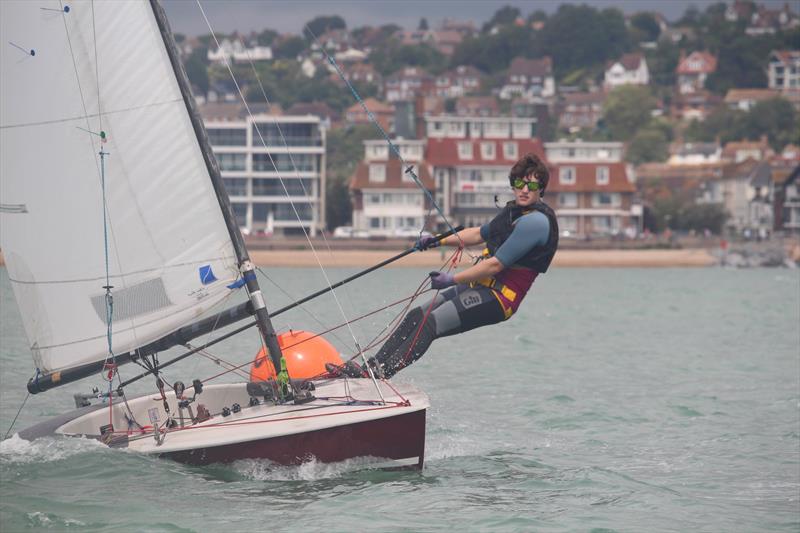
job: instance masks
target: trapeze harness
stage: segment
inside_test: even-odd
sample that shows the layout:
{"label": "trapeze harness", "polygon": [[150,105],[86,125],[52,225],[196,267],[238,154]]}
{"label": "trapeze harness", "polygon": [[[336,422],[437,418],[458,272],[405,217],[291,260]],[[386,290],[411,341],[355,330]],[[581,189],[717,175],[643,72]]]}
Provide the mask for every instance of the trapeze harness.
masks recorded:
{"label": "trapeze harness", "polygon": [[[370,362],[371,367],[388,378],[421,357],[436,338],[462,333],[483,326],[495,324],[508,319],[515,313],[538,274],[546,272],[556,252],[559,234],[556,216],[552,209],[540,201],[526,208],[518,207],[514,201],[508,203],[494,219],[481,227],[481,235],[487,245],[483,258],[495,256],[505,265],[504,259],[512,264],[496,275],[470,284],[460,284],[439,293],[433,301],[410,311],[400,325]],[[538,212],[545,216],[548,224],[547,235],[538,237],[536,244],[519,256],[518,243],[525,245],[531,242],[531,238],[518,232],[509,247],[502,248],[518,227],[523,231],[528,222],[540,223],[545,221],[532,219],[521,221],[526,215],[536,217]],[[419,326],[429,309],[428,319]]]}

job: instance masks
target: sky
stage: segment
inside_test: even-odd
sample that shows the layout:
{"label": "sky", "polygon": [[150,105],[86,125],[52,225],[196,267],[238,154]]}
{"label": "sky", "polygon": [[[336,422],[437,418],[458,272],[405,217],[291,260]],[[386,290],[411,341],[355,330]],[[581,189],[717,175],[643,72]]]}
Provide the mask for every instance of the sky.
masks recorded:
{"label": "sky", "polygon": [[[370,25],[375,26],[392,23],[408,29],[415,29],[422,17],[426,18],[434,30],[445,17],[463,21],[473,20],[478,28],[505,4],[518,7],[525,16],[539,9],[551,14],[563,3],[586,3],[598,8],[617,7],[627,13],[642,11],[659,11],[670,21],[678,19],[690,5],[703,9],[717,0],[578,0],[571,2],[557,0],[318,0],[200,0],[214,32],[230,33],[234,30],[246,33],[267,28],[283,33],[301,33],[304,24],[319,15],[339,15],[346,21],[348,28]],[[196,0],[162,0],[173,31],[191,36],[210,33]],[[783,6],[786,0],[763,0],[756,2],[774,9]]]}

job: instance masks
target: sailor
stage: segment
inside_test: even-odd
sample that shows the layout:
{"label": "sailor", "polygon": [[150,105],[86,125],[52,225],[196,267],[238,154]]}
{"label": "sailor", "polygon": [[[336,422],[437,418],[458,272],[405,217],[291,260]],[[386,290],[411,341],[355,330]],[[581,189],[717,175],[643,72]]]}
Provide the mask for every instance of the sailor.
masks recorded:
{"label": "sailor", "polygon": [[[368,361],[376,375],[388,378],[421,357],[435,339],[498,323],[513,316],[537,276],[547,271],[558,246],[558,228],[555,212],[541,200],[549,182],[549,171],[541,159],[533,154],[526,154],[512,168],[508,177],[516,199],[507,204],[494,219],[482,226],[467,228],[440,241],[430,236],[421,238],[416,245],[420,251],[441,245],[470,246],[485,243],[484,259],[467,269],[454,274],[446,272],[430,272],[431,287],[440,291],[432,301],[411,310],[375,356]],[[328,371],[356,377],[365,375],[364,369],[351,360],[342,367],[329,366]]]}

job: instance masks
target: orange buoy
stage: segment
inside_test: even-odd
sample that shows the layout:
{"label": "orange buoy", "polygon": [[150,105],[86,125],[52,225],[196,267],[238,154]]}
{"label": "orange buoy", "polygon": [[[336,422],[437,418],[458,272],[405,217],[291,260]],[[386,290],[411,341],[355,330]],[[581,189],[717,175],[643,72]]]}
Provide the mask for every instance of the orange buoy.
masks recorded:
{"label": "orange buoy", "polygon": [[[287,364],[287,371],[292,379],[307,379],[326,372],[325,363],[331,363],[342,366],[342,360],[337,349],[321,336],[316,336],[312,332],[291,330],[278,335],[278,342]],[[266,354],[266,350],[262,347],[251,366],[250,381],[263,381],[275,378],[275,372],[270,359]]]}

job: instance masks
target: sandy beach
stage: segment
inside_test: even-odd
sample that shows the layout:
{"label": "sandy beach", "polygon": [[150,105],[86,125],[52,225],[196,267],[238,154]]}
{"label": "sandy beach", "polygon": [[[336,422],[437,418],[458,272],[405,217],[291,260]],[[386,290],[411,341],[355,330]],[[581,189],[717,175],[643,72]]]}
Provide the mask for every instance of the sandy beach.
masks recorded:
{"label": "sandy beach", "polygon": [[[706,249],[653,250],[609,250],[561,250],[555,255],[554,266],[559,267],[708,267],[718,262]],[[396,255],[387,250],[337,250],[332,253],[324,249],[318,249],[316,255],[309,250],[252,250],[249,255],[256,265],[264,267],[276,266],[283,267],[314,267],[321,263],[324,267],[369,267]],[[441,250],[434,250],[424,253],[413,253],[387,266],[390,267],[426,267],[441,266],[453,250],[446,250],[449,255],[444,255]],[[465,266],[473,260],[465,252],[460,266]],[[0,266],[6,265],[0,252]]]}
{"label": "sandy beach", "polygon": [[[706,249],[683,249],[679,250],[562,250],[557,253],[554,260],[554,266],[559,267],[704,267],[716,264],[716,260]],[[335,266],[344,267],[365,267],[373,265],[393,256],[392,252],[384,250],[373,251],[365,250],[337,250],[332,254],[323,249],[317,251],[317,255],[308,250],[256,250],[250,252],[251,258],[257,265],[265,267],[274,266],[288,267],[293,266],[318,266],[318,261],[325,267]],[[446,256],[441,250],[434,250],[423,253],[413,253],[391,264],[394,267],[416,267],[439,266],[449,257],[450,249]],[[471,262],[471,258],[464,253],[461,267]]]}

